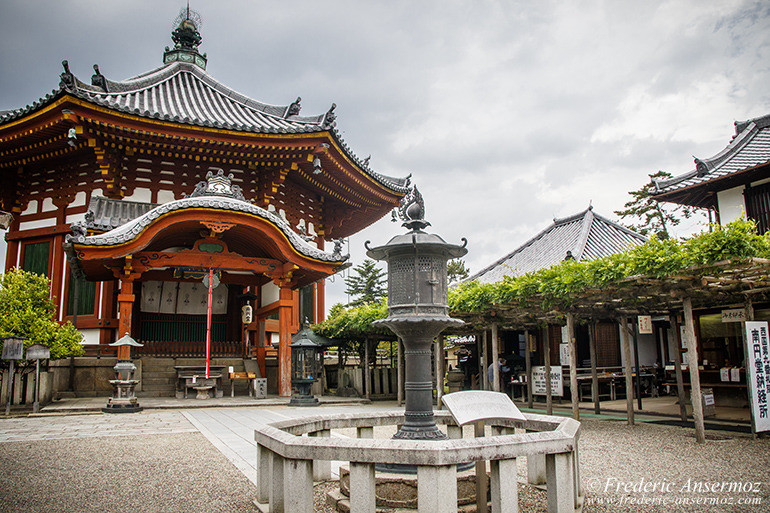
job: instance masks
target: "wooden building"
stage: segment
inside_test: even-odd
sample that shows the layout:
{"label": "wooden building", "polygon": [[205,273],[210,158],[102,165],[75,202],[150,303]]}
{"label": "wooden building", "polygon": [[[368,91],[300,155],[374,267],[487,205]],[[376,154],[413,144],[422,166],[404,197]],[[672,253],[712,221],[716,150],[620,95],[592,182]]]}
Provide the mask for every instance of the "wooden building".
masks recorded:
{"label": "wooden building", "polygon": [[726,224],[744,214],[757,223],[759,233],[770,232],[770,114],[753,119],[735,122],[735,133],[727,146],[713,157],[703,159],[695,158],[695,169],[666,180],[655,182],[655,196],[657,200],[713,210],[717,213],[717,223]]}
{"label": "wooden building", "polygon": [[[478,272],[468,279],[486,283],[493,283],[501,280],[506,276],[518,276],[554,265],[564,260],[589,261],[624,251],[632,246],[645,244],[646,238],[596,213],[590,208],[568,217],[554,220],[552,224],[514,250]],[[613,319],[608,319],[597,323],[594,336],[598,346],[598,367],[617,367],[621,365],[622,355],[618,323]],[[500,332],[500,352],[507,355],[514,354],[520,356],[526,351],[522,330],[502,330]],[[548,335],[550,350],[550,361],[555,365],[568,363],[560,361],[560,345],[565,338],[562,326],[550,325]],[[589,367],[589,326],[582,325],[577,327],[578,357],[579,367]],[[533,356],[533,365],[543,365],[544,355],[540,344],[536,344],[537,350]],[[644,364],[648,363],[646,359],[649,351],[645,351],[643,357]],[[649,344],[653,353],[655,350],[653,344]],[[484,361],[491,361],[488,356]],[[652,357],[651,364],[656,360]]]}
{"label": "wooden building", "polygon": [[[64,61],[59,88],[29,105],[0,113],[0,209],[15,214],[6,236],[8,244],[5,270],[18,266],[50,277],[59,321],[75,321],[90,352],[128,333],[145,344],[141,354],[171,356],[200,354],[207,320],[201,305],[207,292],[200,279],[212,268],[222,284],[214,290],[213,333],[214,355],[257,357],[263,373],[266,355],[277,347],[280,395],[290,395],[290,337],[303,317],[316,322],[324,317],[324,279],[346,265],[341,240],[368,226],[391,210],[408,191],[408,179],[392,178],[376,173],[345,144],[336,128],[334,105],[321,115],[301,116],[300,97],[289,105],[275,106],[253,100],[227,87],[206,72],[207,57],[198,51],[202,36],[189,10],[172,33],[174,46],[163,53],[163,66],[124,81],[108,80],[95,64],[90,82],[80,81]],[[253,322],[242,322],[241,309],[246,304],[253,306]]]}
{"label": "wooden building", "polygon": [[[716,213],[716,221],[723,225],[733,221],[742,215],[755,221],[759,234],[770,232],[770,114],[734,123],[735,132],[727,146],[714,156],[702,159],[695,158],[695,168],[667,180],[655,182],[655,198],[659,201],[710,209]],[[746,400],[746,379],[742,368],[739,380],[723,380],[723,368],[743,367],[744,356],[743,317],[733,318],[728,313],[735,310],[715,307],[698,309],[695,313],[695,330],[698,348],[698,359],[703,366],[701,376],[704,386],[713,387],[717,392],[717,401],[723,400],[742,405]],[[758,302],[753,306],[755,320],[770,320],[770,304]]]}

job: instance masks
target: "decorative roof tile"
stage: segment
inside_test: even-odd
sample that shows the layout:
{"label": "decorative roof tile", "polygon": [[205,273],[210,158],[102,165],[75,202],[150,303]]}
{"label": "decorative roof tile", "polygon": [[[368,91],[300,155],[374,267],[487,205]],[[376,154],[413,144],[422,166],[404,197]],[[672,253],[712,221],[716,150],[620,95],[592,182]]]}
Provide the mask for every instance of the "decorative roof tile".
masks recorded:
{"label": "decorative roof tile", "polygon": [[504,276],[518,276],[551,266],[565,260],[569,253],[576,261],[586,261],[600,258],[624,251],[633,246],[645,243],[646,238],[597,214],[590,207],[583,212],[563,219],[555,219],[553,224],[512,252],[470,277],[469,281],[477,280],[483,283],[492,283],[502,280]]}

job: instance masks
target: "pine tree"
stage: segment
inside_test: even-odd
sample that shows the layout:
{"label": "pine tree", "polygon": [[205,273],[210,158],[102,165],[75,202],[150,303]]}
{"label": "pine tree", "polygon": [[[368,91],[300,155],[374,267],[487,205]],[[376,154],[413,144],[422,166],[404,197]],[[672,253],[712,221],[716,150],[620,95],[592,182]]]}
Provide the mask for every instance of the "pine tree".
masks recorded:
{"label": "pine tree", "polygon": [[468,278],[470,271],[469,269],[465,267],[464,261],[461,259],[450,260],[447,264],[447,276],[449,284],[456,283]]}
{"label": "pine tree", "polygon": [[664,207],[662,203],[653,198],[655,191],[654,180],[663,180],[671,177],[671,174],[663,171],[659,171],[653,174],[649,174],[650,181],[638,190],[628,192],[633,199],[624,204],[624,209],[613,212],[622,219],[629,218],[632,222],[622,223],[628,228],[642,235],[649,236],[655,236],[663,240],[668,239],[671,234],[669,229],[680,224],[682,217],[688,219],[698,213],[698,209],[690,206],[680,205],[668,207]]}
{"label": "pine tree", "polygon": [[347,286],[345,293],[354,298],[351,304],[355,306],[378,301],[386,295],[386,284],[385,271],[377,267],[374,261],[366,259],[363,263],[353,269],[356,274],[344,279]]}

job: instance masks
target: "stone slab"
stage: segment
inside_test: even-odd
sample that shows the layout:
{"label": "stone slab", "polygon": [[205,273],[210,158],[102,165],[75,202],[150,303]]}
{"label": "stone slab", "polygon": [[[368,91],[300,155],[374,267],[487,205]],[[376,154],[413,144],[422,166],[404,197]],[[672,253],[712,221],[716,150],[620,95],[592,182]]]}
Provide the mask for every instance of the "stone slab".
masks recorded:
{"label": "stone slab", "polygon": [[484,420],[504,419],[526,421],[526,417],[519,410],[507,394],[489,391],[462,391],[444,395],[442,399],[444,404],[451,414],[457,424],[461,426],[472,422]]}

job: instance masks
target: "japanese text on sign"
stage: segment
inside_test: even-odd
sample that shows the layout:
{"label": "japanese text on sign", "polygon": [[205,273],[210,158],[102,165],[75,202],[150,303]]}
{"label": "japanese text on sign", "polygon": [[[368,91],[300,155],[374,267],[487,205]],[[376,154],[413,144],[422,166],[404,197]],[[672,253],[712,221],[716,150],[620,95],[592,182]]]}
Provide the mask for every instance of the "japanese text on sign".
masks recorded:
{"label": "japanese text on sign", "polygon": [[768,322],[746,322],[747,359],[746,363],[747,381],[749,388],[756,431],[770,431],[770,415],[768,409],[768,397],[770,397],[770,342],[768,338]]}

